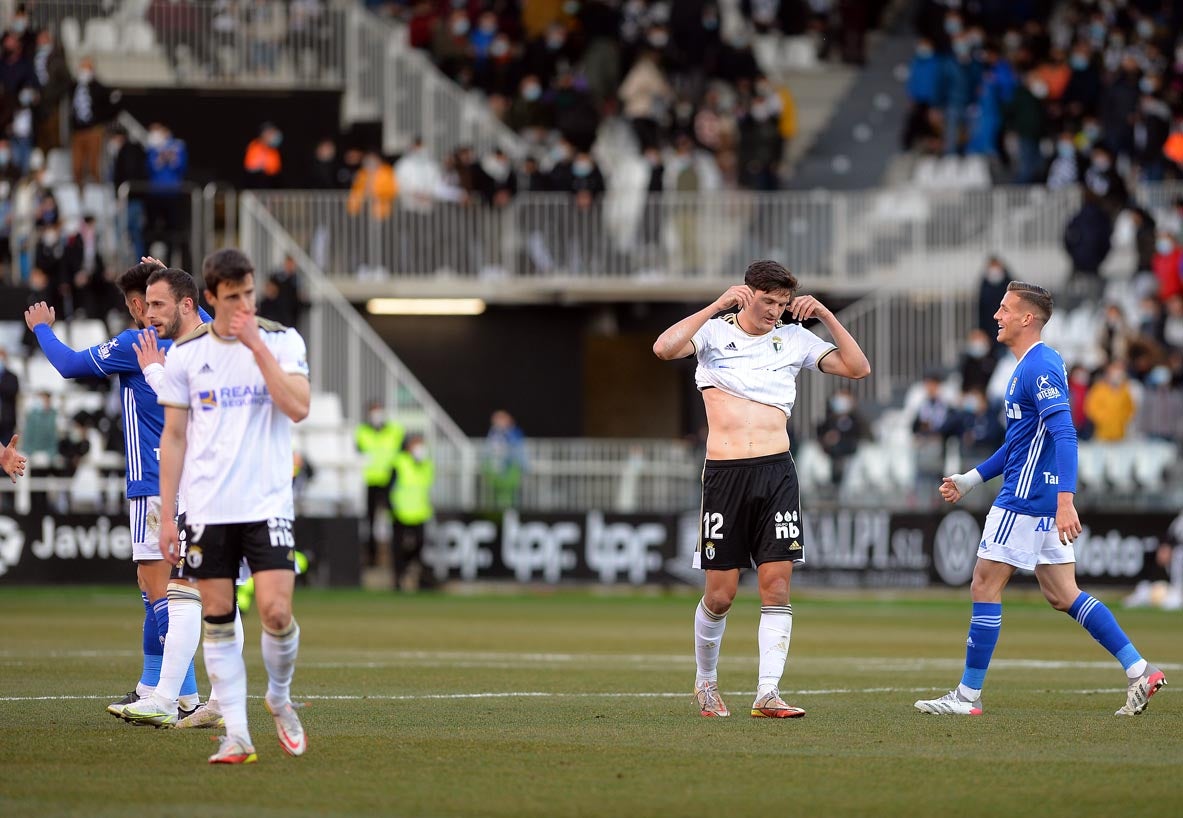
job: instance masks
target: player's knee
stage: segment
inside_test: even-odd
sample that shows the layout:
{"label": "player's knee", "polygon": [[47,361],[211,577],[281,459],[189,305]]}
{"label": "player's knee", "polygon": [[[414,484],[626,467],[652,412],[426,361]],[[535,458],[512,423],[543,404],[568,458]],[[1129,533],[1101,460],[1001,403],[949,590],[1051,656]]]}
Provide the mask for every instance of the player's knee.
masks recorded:
{"label": "player's knee", "polygon": [[1071,607],[1079,593],[1067,593],[1051,590],[1044,590],[1045,597],[1051,606],[1058,611],[1067,612]]}
{"label": "player's knee", "polygon": [[728,612],[732,604],[734,597],[734,593],[727,590],[706,591],[703,598],[705,606],[709,612],[717,616],[720,616]]}
{"label": "player's knee", "polygon": [[292,609],[290,599],[270,599],[265,602],[260,602],[258,607],[261,623],[264,628],[274,632],[281,632],[289,626],[292,619]]}
{"label": "player's knee", "polygon": [[787,578],[781,578],[779,577],[762,582],[760,586],[760,592],[762,604],[782,605],[787,603],[789,598],[790,582]]}

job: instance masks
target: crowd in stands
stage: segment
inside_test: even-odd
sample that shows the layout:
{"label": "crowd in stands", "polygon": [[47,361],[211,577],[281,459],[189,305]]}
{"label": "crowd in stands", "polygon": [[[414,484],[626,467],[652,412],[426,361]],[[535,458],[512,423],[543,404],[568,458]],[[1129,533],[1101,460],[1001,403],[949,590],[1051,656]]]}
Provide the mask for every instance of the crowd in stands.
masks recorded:
{"label": "crowd in stands", "polygon": [[[753,37],[815,33],[823,59],[831,54],[855,65],[863,62],[865,32],[878,24],[886,3],[836,0],[789,0],[740,3],[742,14],[732,21],[714,0],[578,0],[520,3],[509,0],[375,0],[367,4],[406,23],[410,44],[428,53],[437,65],[460,86],[483,94],[494,111],[529,143],[544,173],[578,153],[590,153],[603,120],[619,116],[630,124],[637,147],[656,168],[672,154],[682,136],[714,167],[720,186],[772,191],[781,187],[783,149],[796,132],[795,108],[789,90],[764,74],[753,55]],[[562,172],[550,190],[566,191]]]}

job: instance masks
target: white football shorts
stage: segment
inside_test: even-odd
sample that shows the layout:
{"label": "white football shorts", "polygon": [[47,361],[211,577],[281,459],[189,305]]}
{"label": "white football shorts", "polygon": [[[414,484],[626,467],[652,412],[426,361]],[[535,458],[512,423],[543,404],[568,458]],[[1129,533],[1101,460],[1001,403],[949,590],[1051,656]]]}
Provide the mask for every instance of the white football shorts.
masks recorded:
{"label": "white football shorts", "polygon": [[981,543],[977,553],[979,558],[1008,564],[1023,569],[1032,570],[1038,565],[1075,563],[1075,553],[1072,544],[1065,545],[1060,542],[1054,516],[1028,516],[992,505],[985,521]]}
{"label": "white football shorts", "polygon": [[161,501],[159,496],[133,498],[129,499],[130,511],[130,520],[129,524],[132,536],[132,558],[135,562],[159,560],[164,559],[159,547]]}

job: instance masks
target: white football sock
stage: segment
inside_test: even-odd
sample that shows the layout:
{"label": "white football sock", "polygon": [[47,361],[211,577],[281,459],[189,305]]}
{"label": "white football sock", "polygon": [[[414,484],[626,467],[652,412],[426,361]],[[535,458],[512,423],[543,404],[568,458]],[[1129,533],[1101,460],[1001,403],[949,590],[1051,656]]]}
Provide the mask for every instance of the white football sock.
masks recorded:
{"label": "white football sock", "polygon": [[221,711],[225,721],[227,735],[251,743],[248,725],[246,701],[247,681],[245,664],[241,652],[235,646],[233,622],[213,623],[206,621],[204,625],[204,638],[203,642],[205,662],[212,686],[217,688]]}
{"label": "white football sock", "polygon": [[290,701],[290,688],[299,645],[299,626],[293,618],[287,628],[278,632],[273,632],[264,627],[262,637],[262,651],[263,661],[269,677],[266,699],[272,706],[281,705]]}
{"label": "white football sock", "polygon": [[762,695],[778,686],[784,671],[791,637],[792,623],[792,607],[787,604],[783,606],[762,606],[758,630],[759,660],[759,674],[757,694]]}
{"label": "white football sock", "polygon": [[177,714],[179,692],[201,639],[201,597],[196,588],[182,583],[170,583],[167,592],[169,619],[169,632],[166,638],[159,682],[153,694],[154,705],[168,712]]}
{"label": "white football sock", "polygon": [[[242,620],[241,612],[236,605],[234,627],[235,627],[234,636],[235,648],[241,656],[244,644],[244,630]],[[211,680],[211,686],[210,693],[207,699],[207,707],[214,711],[220,712],[220,706],[217,694],[217,690]]]}
{"label": "white football sock", "polygon": [[717,615],[709,611],[705,605],[705,600],[700,600],[695,612],[695,626],[696,688],[702,681],[717,681],[717,666],[722,640],[726,626],[726,614]]}

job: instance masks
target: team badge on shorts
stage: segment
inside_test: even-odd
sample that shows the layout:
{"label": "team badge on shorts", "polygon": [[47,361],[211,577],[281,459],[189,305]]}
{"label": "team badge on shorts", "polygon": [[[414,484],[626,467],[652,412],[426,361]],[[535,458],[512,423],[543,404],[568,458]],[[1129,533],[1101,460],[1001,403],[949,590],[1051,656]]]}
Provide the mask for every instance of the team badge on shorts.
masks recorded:
{"label": "team badge on shorts", "polygon": [[203,561],[203,556],[201,548],[190,544],[186,551],[185,560],[191,569],[199,569]]}
{"label": "team badge on shorts", "polygon": [[713,543],[708,541],[705,546],[704,552],[707,559],[712,561],[715,557],[716,551],[715,547]]}
{"label": "team badge on shorts", "polygon": [[146,516],[146,527],[151,532],[158,533],[160,526],[160,517],[158,512],[154,511],[149,511]]}

